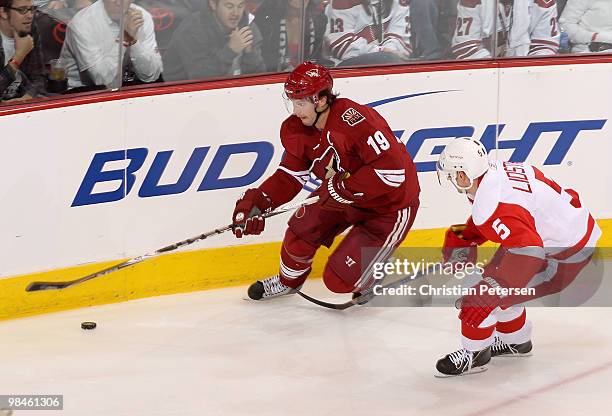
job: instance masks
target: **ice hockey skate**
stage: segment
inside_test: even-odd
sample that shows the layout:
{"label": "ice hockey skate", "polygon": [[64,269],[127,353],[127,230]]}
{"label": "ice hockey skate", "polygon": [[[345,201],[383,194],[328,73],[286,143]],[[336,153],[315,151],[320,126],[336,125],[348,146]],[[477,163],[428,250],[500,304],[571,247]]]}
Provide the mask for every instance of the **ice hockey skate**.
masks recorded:
{"label": "ice hockey skate", "polygon": [[257,281],[250,286],[248,290],[248,297],[253,300],[265,300],[291,294],[295,294],[301,286],[295,289],[285,285],[280,281],[279,275],[275,275],[263,280]]}
{"label": "ice hockey skate", "polygon": [[532,355],[532,343],[530,340],[523,343],[517,344],[508,344],[503,342],[499,336],[495,336],[494,342],[491,346],[491,357],[524,357]]}
{"label": "ice hockey skate", "polygon": [[485,365],[489,363],[491,359],[491,348],[487,347],[486,349],[474,352],[465,349],[461,349],[445,356],[437,362],[436,367],[440,374],[435,374],[435,376],[441,378],[479,373],[480,372],[487,371]]}

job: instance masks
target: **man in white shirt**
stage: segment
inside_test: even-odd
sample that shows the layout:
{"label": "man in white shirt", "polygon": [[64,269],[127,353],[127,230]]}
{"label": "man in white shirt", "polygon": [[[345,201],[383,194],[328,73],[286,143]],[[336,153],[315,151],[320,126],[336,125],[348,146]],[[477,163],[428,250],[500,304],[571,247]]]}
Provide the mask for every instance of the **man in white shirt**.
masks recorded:
{"label": "man in white shirt", "polygon": [[[66,37],[60,56],[65,65],[69,88],[86,86],[103,85],[109,88],[118,88],[121,80],[118,76],[119,56],[119,43],[123,57],[123,66],[131,65],[137,78],[144,82],[155,82],[162,74],[162,61],[155,37],[153,20],[150,14],[141,7],[131,3],[131,0],[125,0],[122,7],[121,0],[100,0],[77,13],[67,27]],[[123,13],[124,31],[121,35],[119,24]]]}
{"label": "man in white shirt", "polygon": [[612,52],[612,1],[608,0],[569,0],[559,22],[562,28],[567,33],[572,44],[571,53],[606,52]]}

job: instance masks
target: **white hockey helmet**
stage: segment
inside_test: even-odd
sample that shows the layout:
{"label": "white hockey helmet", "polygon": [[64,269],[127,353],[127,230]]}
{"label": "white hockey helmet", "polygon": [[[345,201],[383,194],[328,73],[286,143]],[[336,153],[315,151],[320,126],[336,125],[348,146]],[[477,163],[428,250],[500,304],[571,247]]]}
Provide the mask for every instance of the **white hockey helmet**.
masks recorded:
{"label": "white hockey helmet", "polygon": [[[475,139],[466,137],[457,138],[449,142],[441,153],[436,167],[439,181],[443,178],[450,180],[457,188],[464,191],[470,188],[475,180],[487,172],[489,167],[489,163],[486,150],[483,144],[479,141]],[[470,180],[470,184],[466,187],[459,186],[456,181],[457,172],[464,172]]]}

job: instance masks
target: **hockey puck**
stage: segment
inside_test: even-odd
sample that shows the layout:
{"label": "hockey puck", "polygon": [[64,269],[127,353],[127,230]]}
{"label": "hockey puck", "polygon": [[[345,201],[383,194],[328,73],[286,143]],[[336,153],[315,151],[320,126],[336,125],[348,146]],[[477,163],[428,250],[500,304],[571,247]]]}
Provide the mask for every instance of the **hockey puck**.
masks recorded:
{"label": "hockey puck", "polygon": [[95,322],[87,321],[81,323],[81,328],[85,330],[91,330],[95,329],[97,325]]}

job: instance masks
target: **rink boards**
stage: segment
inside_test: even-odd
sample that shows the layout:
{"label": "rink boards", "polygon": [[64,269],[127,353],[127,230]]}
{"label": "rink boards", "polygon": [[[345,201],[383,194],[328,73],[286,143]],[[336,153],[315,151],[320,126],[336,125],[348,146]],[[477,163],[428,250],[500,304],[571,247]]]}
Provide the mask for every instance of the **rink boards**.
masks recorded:
{"label": "rink boards", "polygon": [[[278,134],[280,122],[288,115],[282,103],[282,76],[239,81],[240,86],[202,84],[189,87],[99,97],[80,104],[49,105],[32,111],[1,113],[4,157],[0,169],[3,180],[0,249],[0,319],[69,308],[185,291],[240,285],[276,272],[279,250],[287,216],[270,220],[264,235],[237,240],[228,233],[194,245],[186,249],[63,291],[26,294],[23,289],[32,280],[70,280],[126,258],[133,257],[228,223],[236,199],[249,187],[255,186],[275,170],[282,153]],[[525,66],[525,61],[503,64],[481,64],[420,67],[369,71],[339,72],[334,88],[343,96],[374,106],[387,120],[417,162],[422,190],[421,209],[407,243],[414,246],[439,246],[444,226],[465,221],[470,209],[461,196],[437,184],[434,163],[445,142],[455,137],[470,136],[482,140],[497,158],[532,162],[564,186],[576,189],[605,231],[600,244],[609,246],[608,218],[612,218],[611,172],[609,168],[612,73],[611,62],[552,60],[537,66]],[[315,265],[314,275],[320,274],[326,252],[322,252]]]}

